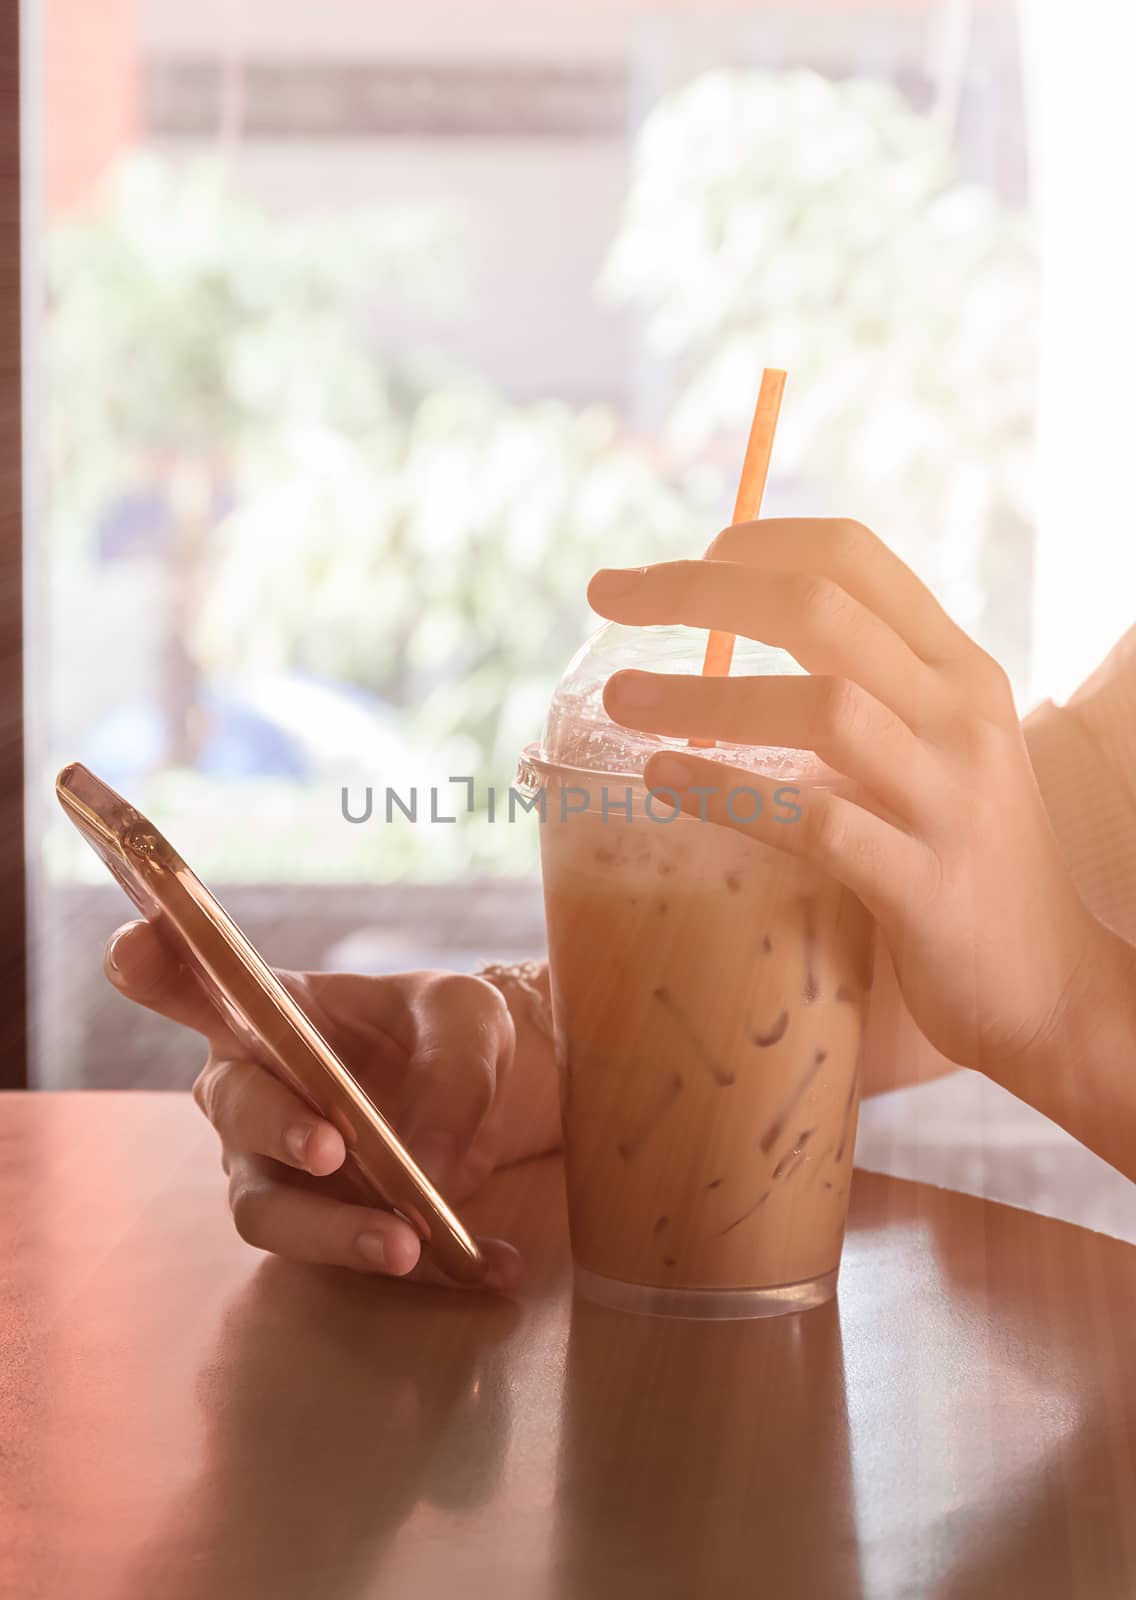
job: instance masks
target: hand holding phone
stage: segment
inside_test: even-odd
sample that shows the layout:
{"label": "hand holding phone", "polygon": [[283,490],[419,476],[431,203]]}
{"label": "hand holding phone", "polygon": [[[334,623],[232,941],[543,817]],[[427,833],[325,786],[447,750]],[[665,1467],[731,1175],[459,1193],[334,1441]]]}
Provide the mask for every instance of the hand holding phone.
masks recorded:
{"label": "hand holding phone", "polygon": [[[335,1048],[336,1044],[353,1062],[378,1063],[385,1094],[408,1096],[414,1112],[413,1033],[422,1012],[422,987],[441,982],[463,987],[461,998],[493,1007],[497,998],[476,980],[434,973],[385,980],[332,974],[282,980],[267,968],[216,902],[151,824],[85,769],[73,765],[60,775],[58,790],[64,807],[153,926],[130,928],[115,944],[113,980],[130,996],[206,1033],[213,1044],[211,1063],[199,1081],[225,1145],[230,1176],[255,1222],[255,1244],[307,1259],[339,1259],[350,1249],[343,1232],[371,1212],[279,1183],[280,1170],[266,1155],[316,1173],[330,1171],[345,1149],[360,1201],[385,1204],[404,1217],[433,1261],[455,1282],[508,1284],[516,1277],[516,1256],[507,1246],[488,1241],[488,1259],[407,1151]],[[304,1125],[317,1131],[314,1146],[296,1158],[281,1142]],[[403,1224],[389,1229],[385,1217],[379,1230],[413,1245]],[[476,1074],[458,1085],[477,1099]],[[263,1061],[277,1081],[260,1072],[251,1062]],[[239,1073],[255,1074],[255,1080],[237,1084]],[[480,1081],[492,1084],[494,1062]],[[467,1112],[476,1121],[480,1108],[471,1102]]]}

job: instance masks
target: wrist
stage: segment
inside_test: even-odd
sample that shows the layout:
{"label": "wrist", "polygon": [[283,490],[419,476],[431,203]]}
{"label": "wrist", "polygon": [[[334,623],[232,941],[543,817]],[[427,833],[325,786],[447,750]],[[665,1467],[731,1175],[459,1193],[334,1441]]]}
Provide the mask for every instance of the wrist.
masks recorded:
{"label": "wrist", "polygon": [[551,1042],[553,1031],[547,963],[535,960],[515,963],[485,963],[476,969],[475,975],[492,984],[502,995],[517,1027],[525,1023]]}
{"label": "wrist", "polygon": [[1029,1101],[1117,1165],[1123,1164],[1101,1146],[1113,1143],[1107,1132],[1108,1108],[1119,1095],[1124,1104],[1123,1128],[1114,1129],[1126,1146],[1131,1136],[1129,1087],[1136,1075],[1136,948],[1110,928],[1093,918],[1082,956],[1048,1027],[1032,1048],[996,1076],[1006,1088]]}
{"label": "wrist", "polygon": [[498,1165],[503,1165],[557,1148],[561,1138],[559,1081],[556,1066],[548,968],[545,960],[519,963],[486,963],[476,974],[501,992],[512,1018],[515,1034],[515,1053],[502,1112]]}
{"label": "wrist", "polygon": [[1095,1059],[1106,1052],[1122,1053],[1129,1058],[1136,1043],[1136,949],[1115,931],[1094,919],[1095,933],[1070,985],[1051,1037],[1042,1048],[1041,1057],[1053,1065],[1059,1060]]}

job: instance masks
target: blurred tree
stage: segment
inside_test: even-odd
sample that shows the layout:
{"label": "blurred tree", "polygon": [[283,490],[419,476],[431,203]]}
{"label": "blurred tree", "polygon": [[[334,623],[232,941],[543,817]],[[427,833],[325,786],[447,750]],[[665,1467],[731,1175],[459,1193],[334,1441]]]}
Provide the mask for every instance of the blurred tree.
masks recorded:
{"label": "blurred tree", "polygon": [[209,592],[224,507],[244,498],[252,481],[282,470],[287,442],[303,426],[376,439],[402,425],[404,374],[374,359],[359,336],[360,317],[375,294],[433,300],[452,292],[453,232],[436,212],[409,209],[365,216],[274,219],[230,190],[221,168],[207,163],[177,171],[151,156],[133,155],[115,171],[97,207],[54,224],[47,242],[48,313],[46,323],[47,444],[53,548],[75,568],[94,574],[100,530],[134,528],[134,549],[147,542],[160,556],[163,661],[158,673],[168,733],[163,764],[192,765],[201,732],[195,642],[200,610]]}
{"label": "blurred tree", "polygon": [[437,216],[383,212],[372,217],[274,219],[233,193],[213,166],[173,173],[152,159],[134,158],[117,175],[100,212],[61,225],[50,241],[49,381],[55,550],[92,562],[99,522],[132,484],[157,485],[168,524],[160,563],[165,587],[163,700],[171,737],[160,766],[192,766],[200,730],[199,676],[252,666],[293,667],[373,690],[406,711],[412,734],[432,740],[463,734],[478,758],[503,772],[538,725],[550,682],[575,650],[588,616],[582,578],[596,564],[698,546],[691,513],[640,448],[619,439],[612,414],[549,403],[520,408],[429,355],[392,361],[368,345],[365,308],[378,297],[456,294],[461,291],[460,244]]}
{"label": "blurred tree", "polygon": [[948,134],[888,85],[866,81],[828,81],[810,71],[709,73],[658,106],[640,131],[626,211],[604,277],[606,292],[644,311],[648,338],[673,371],[675,394],[667,442],[686,457],[719,458],[732,474],[760,366],[781,365],[791,373],[773,464],[776,476],[798,479],[813,510],[854,515],[871,524],[920,568],[965,625],[978,628],[1011,668],[1022,669],[1027,642],[1019,590],[1029,573],[1030,459],[1034,436],[1038,270],[1030,224],[985,189],[959,184]]}
{"label": "blurred tree", "polygon": [[697,549],[702,530],[688,502],[670,489],[647,454],[618,437],[612,415],[600,408],[577,412],[556,402],[516,408],[478,382],[454,379],[422,395],[394,435],[388,427],[372,442],[306,429],[285,451],[288,466],[232,513],[198,639],[202,658],[221,667],[234,655],[263,667],[290,665],[368,685],[411,713],[415,733],[433,742],[469,738],[482,769],[508,776],[520,747],[538,730],[551,686],[589,626],[583,580],[594,567]]}

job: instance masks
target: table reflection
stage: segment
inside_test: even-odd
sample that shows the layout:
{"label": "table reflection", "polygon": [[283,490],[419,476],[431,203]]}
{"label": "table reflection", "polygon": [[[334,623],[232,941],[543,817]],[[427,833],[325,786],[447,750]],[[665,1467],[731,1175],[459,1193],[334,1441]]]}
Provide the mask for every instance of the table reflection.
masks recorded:
{"label": "table reflection", "polygon": [[131,1600],[214,1600],[221,1595],[319,1595],[324,1600],[367,1593],[401,1527],[420,1503],[465,1510],[489,1502],[497,1490],[509,1435],[510,1409],[504,1342],[518,1319],[514,1306],[478,1295],[457,1306],[452,1291],[393,1285],[269,1259],[224,1317],[216,1349],[198,1377],[197,1396],[205,1434],[201,1472],[140,1553],[124,1593]]}
{"label": "table reflection", "polygon": [[577,1297],[572,1309],[558,1468],[556,1566],[559,1595],[680,1596],[755,1593],[853,1597],[860,1593],[840,1321],[835,1303],[800,1316],[710,1325],[633,1316],[602,1310]]}

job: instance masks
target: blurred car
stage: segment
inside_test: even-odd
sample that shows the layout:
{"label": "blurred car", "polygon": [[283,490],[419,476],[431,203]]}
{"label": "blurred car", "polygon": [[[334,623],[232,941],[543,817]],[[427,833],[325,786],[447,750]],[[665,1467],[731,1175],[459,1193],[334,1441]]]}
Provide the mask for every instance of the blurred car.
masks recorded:
{"label": "blurred car", "polygon": [[[296,673],[267,671],[205,681],[198,700],[203,729],[193,770],[214,779],[281,778],[298,782],[327,778],[345,782],[359,772],[397,775],[416,771],[416,747],[403,730],[401,714],[384,701],[355,686],[333,683]],[[126,789],[164,765],[170,740],[162,708],[155,698],[124,703],[100,719],[81,740],[81,757],[110,782]]]}

